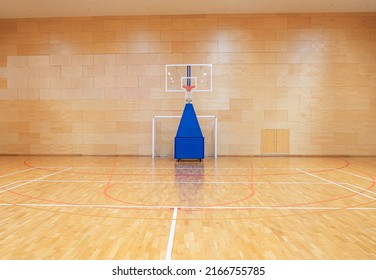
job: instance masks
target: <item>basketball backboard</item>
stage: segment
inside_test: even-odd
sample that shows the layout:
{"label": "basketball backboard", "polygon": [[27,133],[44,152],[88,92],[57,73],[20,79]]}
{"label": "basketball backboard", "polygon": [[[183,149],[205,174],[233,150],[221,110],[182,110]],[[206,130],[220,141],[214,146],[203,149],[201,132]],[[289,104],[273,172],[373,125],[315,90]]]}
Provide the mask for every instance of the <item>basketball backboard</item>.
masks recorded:
{"label": "basketball backboard", "polygon": [[194,92],[212,92],[212,64],[167,64],[165,67],[165,88],[166,92],[187,92],[187,87],[192,88]]}

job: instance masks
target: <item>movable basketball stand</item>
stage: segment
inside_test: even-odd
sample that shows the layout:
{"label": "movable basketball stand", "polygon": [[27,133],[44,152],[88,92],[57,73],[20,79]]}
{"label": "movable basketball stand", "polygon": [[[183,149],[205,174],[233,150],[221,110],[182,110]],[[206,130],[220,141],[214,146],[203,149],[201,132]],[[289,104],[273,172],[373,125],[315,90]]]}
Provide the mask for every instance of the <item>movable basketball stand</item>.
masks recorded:
{"label": "movable basketball stand", "polygon": [[211,92],[212,88],[212,64],[175,64],[173,65],[166,65],[166,92],[185,92],[185,107],[179,124],[174,143],[174,158],[179,161],[185,159],[196,159],[201,161],[205,156],[205,144],[204,137],[199,124],[192,102],[192,92]]}
{"label": "movable basketball stand", "polygon": [[175,138],[174,154],[174,158],[179,161],[182,159],[197,159],[201,161],[204,157],[204,138],[191,100],[191,91],[195,86],[186,86],[187,93],[187,97],[185,106],[180,122]]}

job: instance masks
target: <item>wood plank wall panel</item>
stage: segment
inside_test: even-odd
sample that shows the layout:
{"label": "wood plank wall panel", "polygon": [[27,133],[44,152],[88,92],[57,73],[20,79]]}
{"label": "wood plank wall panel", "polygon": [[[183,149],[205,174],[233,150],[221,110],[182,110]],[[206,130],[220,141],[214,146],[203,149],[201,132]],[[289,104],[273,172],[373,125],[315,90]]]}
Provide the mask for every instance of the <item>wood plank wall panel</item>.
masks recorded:
{"label": "wood plank wall panel", "polygon": [[288,155],[290,150],[290,131],[287,129],[262,129],[261,134],[261,153],[267,155]]}
{"label": "wood plank wall panel", "polygon": [[214,93],[194,95],[194,102],[198,114],[216,114],[219,118],[219,155],[261,154],[261,129],[288,129],[290,133],[290,155],[376,155],[376,13],[340,14],[276,14],[109,17],[0,20],[0,154],[100,154],[151,155],[151,119],[153,115],[179,115],[184,105],[183,95],[164,92],[164,65],[168,63],[213,63],[214,75]]}

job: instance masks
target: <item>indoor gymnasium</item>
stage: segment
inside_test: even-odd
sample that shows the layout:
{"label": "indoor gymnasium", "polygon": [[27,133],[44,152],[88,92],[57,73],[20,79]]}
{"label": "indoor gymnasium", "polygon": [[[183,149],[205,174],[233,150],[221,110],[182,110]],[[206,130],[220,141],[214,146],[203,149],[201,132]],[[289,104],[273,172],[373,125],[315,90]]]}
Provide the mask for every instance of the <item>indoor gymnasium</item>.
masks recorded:
{"label": "indoor gymnasium", "polygon": [[81,1],[13,0],[0,3],[0,259],[5,260],[376,260],[376,0],[263,1],[225,0],[156,1],[138,0]]}

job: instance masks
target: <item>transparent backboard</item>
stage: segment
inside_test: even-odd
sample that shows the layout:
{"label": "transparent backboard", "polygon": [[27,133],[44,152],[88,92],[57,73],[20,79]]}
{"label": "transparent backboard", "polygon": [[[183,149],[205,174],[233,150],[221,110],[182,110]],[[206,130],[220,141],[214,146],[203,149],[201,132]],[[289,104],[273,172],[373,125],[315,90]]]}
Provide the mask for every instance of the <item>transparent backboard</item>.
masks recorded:
{"label": "transparent backboard", "polygon": [[186,92],[186,87],[192,87],[194,92],[212,92],[212,64],[167,64],[165,67],[165,84],[166,92]]}

